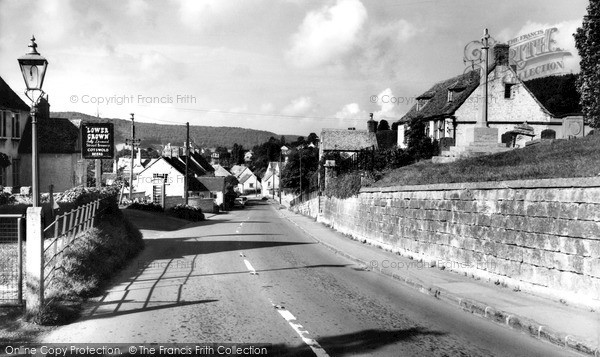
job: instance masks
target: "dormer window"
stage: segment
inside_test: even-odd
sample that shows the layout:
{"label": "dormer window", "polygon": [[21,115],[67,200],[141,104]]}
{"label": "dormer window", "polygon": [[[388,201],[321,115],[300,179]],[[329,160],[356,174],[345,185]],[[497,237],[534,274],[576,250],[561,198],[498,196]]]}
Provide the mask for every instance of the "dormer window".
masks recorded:
{"label": "dormer window", "polygon": [[453,96],[454,98],[454,92],[452,90],[448,90],[448,93],[447,100],[449,103],[453,101],[454,100]]}

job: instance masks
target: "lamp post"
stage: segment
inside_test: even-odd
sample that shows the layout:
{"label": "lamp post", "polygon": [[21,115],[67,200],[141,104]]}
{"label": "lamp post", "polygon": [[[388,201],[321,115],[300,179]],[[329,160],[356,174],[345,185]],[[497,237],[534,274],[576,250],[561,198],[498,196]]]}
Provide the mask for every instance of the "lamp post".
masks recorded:
{"label": "lamp post", "polygon": [[33,207],[39,207],[39,170],[38,147],[37,124],[37,106],[44,93],[42,89],[44,79],[48,63],[48,61],[37,52],[37,46],[33,35],[29,45],[29,52],[18,58],[19,65],[27,88],[25,92],[26,96],[31,100],[32,104],[31,110],[32,124],[32,142],[31,146],[32,154],[32,189]]}

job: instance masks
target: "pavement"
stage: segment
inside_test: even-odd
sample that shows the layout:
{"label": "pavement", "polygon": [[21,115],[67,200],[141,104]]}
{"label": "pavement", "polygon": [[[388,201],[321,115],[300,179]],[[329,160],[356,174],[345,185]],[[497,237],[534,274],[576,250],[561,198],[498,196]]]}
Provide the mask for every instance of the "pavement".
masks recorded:
{"label": "pavement", "polygon": [[479,280],[436,267],[426,266],[422,263],[350,238],[316,221],[312,218],[293,213],[286,208],[273,201],[274,206],[280,206],[278,211],[281,216],[293,223],[312,238],[335,252],[364,266],[365,270],[375,271],[390,277],[422,293],[433,296],[445,303],[452,304],[465,311],[521,332],[535,338],[590,356],[600,357],[600,312],[569,305],[544,297],[495,285],[494,282]]}

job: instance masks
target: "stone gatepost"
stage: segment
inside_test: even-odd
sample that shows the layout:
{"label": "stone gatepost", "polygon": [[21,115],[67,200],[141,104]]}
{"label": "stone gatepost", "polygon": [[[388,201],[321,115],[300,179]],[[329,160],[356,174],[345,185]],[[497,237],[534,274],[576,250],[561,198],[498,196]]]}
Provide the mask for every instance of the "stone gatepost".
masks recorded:
{"label": "stone gatepost", "polygon": [[42,207],[28,207],[26,215],[26,260],[25,264],[26,278],[25,294],[26,302],[26,311],[34,313],[40,310],[44,303],[44,246],[42,220]]}

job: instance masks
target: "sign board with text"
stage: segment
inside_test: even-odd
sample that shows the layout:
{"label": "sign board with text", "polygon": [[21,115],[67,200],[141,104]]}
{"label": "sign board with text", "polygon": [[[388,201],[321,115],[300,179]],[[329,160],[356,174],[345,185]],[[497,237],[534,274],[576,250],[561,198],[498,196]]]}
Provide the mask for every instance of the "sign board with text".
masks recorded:
{"label": "sign board with text", "polygon": [[84,159],[113,159],[114,155],[114,127],[112,123],[83,123],[81,127],[82,133],[82,155]]}

